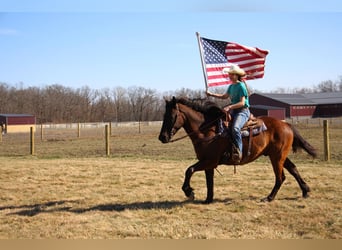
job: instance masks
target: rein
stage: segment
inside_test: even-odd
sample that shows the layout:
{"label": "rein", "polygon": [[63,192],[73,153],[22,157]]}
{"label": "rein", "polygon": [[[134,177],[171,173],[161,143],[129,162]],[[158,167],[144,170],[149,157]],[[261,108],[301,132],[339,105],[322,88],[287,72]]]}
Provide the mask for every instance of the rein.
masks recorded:
{"label": "rein", "polygon": [[[178,138],[170,140],[169,143],[172,143],[186,138],[196,133],[200,132],[200,130],[195,130],[197,131],[193,131],[190,133]],[[203,129],[207,129],[208,128],[213,124],[223,117],[225,115],[223,115],[221,116],[207,124]],[[218,136],[216,133],[215,135],[210,137],[211,138],[204,138],[200,140],[202,141],[210,141],[214,139]],[[179,113],[179,110],[178,111]]]}

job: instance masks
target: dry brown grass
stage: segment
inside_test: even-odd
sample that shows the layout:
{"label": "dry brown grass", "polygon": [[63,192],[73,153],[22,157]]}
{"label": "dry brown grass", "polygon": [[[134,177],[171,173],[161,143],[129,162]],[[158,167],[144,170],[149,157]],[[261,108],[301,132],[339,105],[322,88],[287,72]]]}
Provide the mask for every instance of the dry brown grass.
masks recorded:
{"label": "dry brown grass", "polygon": [[[303,153],[292,156],[302,175],[312,189],[311,197],[303,200],[297,182],[289,175],[273,203],[263,203],[259,200],[269,194],[274,183],[274,177],[269,160],[263,158],[254,163],[237,169],[237,174],[233,174],[232,167],[220,166],[219,171],[224,175],[215,174],[215,202],[210,205],[203,205],[199,202],[205,198],[206,193],[204,173],[197,173],[193,176],[192,183],[196,193],[196,201],[187,202],[181,190],[185,168],[195,162],[191,144],[187,139],[171,144],[163,145],[156,139],[160,129],[156,128],[146,128],[139,134],[128,129],[114,130],[111,139],[111,157],[105,157],[104,140],[100,137],[83,137],[79,139],[69,136],[56,139],[37,140],[36,156],[28,156],[28,146],[23,142],[22,135],[4,137],[1,143],[0,190],[0,239],[77,239],[162,238],[185,239],[183,238],[206,239],[342,239],[342,192],[341,185],[342,181],[341,146],[342,133],[341,128],[333,128],[332,149],[332,161],[328,163],[318,159],[313,161]],[[300,128],[301,132],[312,144],[320,148],[321,128]]]}

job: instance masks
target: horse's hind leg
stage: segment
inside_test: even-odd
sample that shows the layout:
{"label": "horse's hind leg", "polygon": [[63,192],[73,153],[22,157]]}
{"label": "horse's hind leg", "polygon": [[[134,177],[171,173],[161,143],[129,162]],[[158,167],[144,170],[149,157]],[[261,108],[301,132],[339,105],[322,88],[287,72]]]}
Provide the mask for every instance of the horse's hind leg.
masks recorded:
{"label": "horse's hind leg", "polygon": [[301,177],[297,169],[297,168],[294,163],[292,163],[287,157],[284,164],[284,166],[289,172],[296,180],[301,188],[303,197],[306,198],[309,196],[308,193],[309,191],[310,193],[310,189],[309,187]]}

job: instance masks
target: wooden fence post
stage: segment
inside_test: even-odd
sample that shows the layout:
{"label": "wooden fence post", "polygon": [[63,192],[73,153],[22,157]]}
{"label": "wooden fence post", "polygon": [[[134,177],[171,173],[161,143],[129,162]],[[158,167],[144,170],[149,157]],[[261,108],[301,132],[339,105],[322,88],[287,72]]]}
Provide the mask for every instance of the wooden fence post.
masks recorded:
{"label": "wooden fence post", "polygon": [[330,152],[329,135],[329,131],[328,120],[323,120],[323,124],[324,130],[323,128],[324,134],[324,159],[325,161],[329,161],[330,159]]}
{"label": "wooden fence post", "polygon": [[40,133],[41,141],[43,141],[43,125],[41,122],[40,128],[41,126]]}
{"label": "wooden fence post", "polygon": [[30,130],[30,154],[33,155],[34,155],[35,151],[34,144],[34,129],[31,125]]}
{"label": "wooden fence post", "polygon": [[107,125],[105,125],[105,139],[106,143],[105,141],[106,151],[106,155],[109,156],[110,154],[109,139],[109,126]]}
{"label": "wooden fence post", "polygon": [[77,133],[78,136],[76,137],[80,138],[80,123],[78,123],[78,135]]}

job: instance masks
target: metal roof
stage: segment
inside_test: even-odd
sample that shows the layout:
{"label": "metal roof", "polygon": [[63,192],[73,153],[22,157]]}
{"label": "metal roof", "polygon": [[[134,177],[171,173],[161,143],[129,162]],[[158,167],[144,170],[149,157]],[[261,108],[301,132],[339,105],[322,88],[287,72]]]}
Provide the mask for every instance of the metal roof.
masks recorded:
{"label": "metal roof", "polygon": [[303,96],[311,100],[317,104],[341,104],[342,102],[342,92],[328,92],[324,93],[317,93],[307,94],[303,94]]}
{"label": "metal roof", "polygon": [[265,110],[285,110],[285,108],[271,106],[265,105],[251,105],[250,108],[260,109]]}
{"label": "metal roof", "polygon": [[0,116],[7,117],[32,117],[35,115],[27,114],[0,114]]}
{"label": "metal roof", "polygon": [[256,94],[272,99],[288,104],[293,105],[307,105],[328,104],[342,104],[342,92],[328,92],[324,93],[320,93],[302,94],[276,94],[270,93],[272,94],[264,93],[261,94],[259,93]]}

